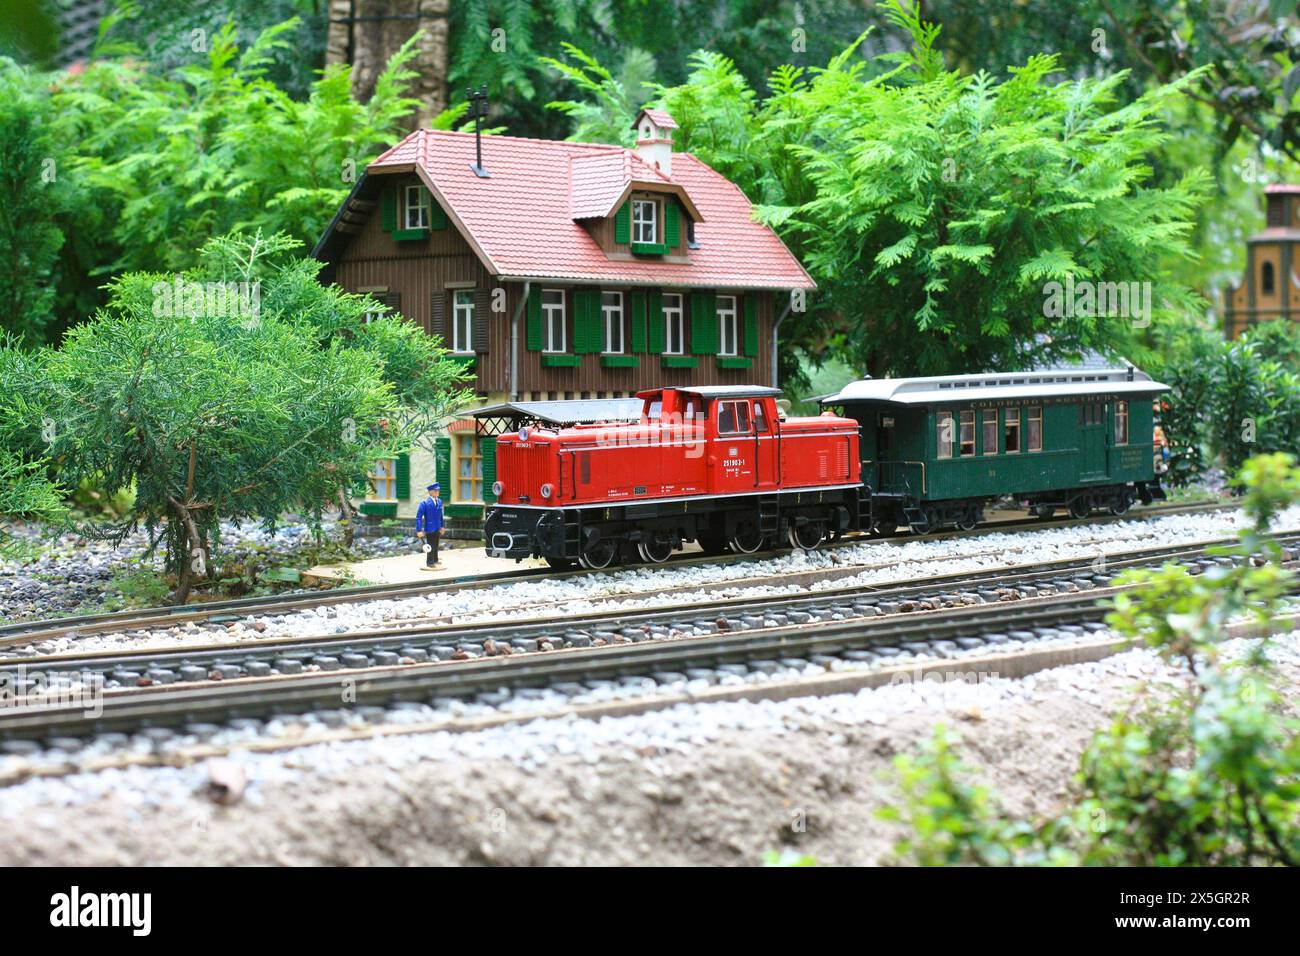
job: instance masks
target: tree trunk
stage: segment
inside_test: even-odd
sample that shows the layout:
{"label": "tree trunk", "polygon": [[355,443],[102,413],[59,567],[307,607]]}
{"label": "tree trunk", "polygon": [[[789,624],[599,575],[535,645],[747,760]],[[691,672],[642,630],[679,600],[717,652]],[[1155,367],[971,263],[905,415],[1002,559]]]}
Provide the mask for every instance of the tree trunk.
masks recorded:
{"label": "tree trunk", "polygon": [[352,66],[352,90],[363,103],[373,95],[377,79],[390,58],[418,29],[421,33],[412,67],[418,74],[411,93],[421,102],[413,121],[420,126],[427,125],[448,103],[447,83],[449,20],[449,0],[330,0],[326,50],[326,64],[349,62]]}
{"label": "tree trunk", "polygon": [[194,558],[193,552],[195,548],[203,549],[204,567],[206,573],[207,557],[205,543],[194,522],[191,512],[185,505],[173,498],[169,498],[176,518],[180,520],[184,529],[184,543],[179,571],[177,588],[168,598],[170,604],[182,604],[186,602],[191,593],[194,576],[193,562]]}
{"label": "tree trunk", "polygon": [[340,488],[338,494],[340,505],[340,521],[343,527],[343,543],[348,550],[352,549],[355,536],[355,524],[354,513],[346,489]]}

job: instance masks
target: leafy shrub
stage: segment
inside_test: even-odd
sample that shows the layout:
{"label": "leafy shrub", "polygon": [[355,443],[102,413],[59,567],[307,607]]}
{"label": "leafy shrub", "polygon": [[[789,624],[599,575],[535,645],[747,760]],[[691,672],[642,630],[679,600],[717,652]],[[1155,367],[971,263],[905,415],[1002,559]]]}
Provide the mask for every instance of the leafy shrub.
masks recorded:
{"label": "leafy shrub", "polygon": [[940,730],[921,754],[897,759],[904,802],[881,812],[884,817],[904,822],[912,832],[896,846],[900,856],[922,863],[1141,865],[1300,865],[1300,722],[1283,715],[1263,638],[1246,660],[1229,665],[1220,659],[1218,645],[1229,622],[1246,616],[1265,629],[1297,581],[1281,564],[1281,549],[1265,535],[1276,512],[1300,501],[1300,474],[1289,455],[1264,455],[1245,462],[1239,481],[1244,490],[1243,507],[1252,521],[1237,543],[1217,551],[1234,562],[1194,576],[1178,565],[1127,572],[1123,581],[1135,587],[1117,597],[1108,623],[1121,634],[1146,642],[1185,674],[1182,689],[1165,699],[1145,695],[1095,737],[1082,755],[1075,808],[1037,822],[1014,821],[1001,814],[993,796],[964,782],[962,769]]}

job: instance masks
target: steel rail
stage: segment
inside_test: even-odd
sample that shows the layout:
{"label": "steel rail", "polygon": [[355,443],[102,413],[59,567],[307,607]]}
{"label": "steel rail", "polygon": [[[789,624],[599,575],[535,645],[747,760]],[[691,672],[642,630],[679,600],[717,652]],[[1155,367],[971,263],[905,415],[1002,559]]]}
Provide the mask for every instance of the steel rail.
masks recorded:
{"label": "steel rail", "polygon": [[0,708],[0,739],[85,737],[109,731],[182,725],[193,722],[272,717],[342,707],[345,687],[349,707],[388,706],[405,701],[433,702],[474,697],[484,693],[677,672],[726,665],[836,656],[852,650],[896,650],[900,644],[946,640],[1049,627],[1080,626],[1100,621],[1105,611],[1095,591],[1040,601],[978,606],[906,616],[816,622],[745,632],[664,641],[468,660],[451,665],[436,663],[304,675],[252,678],[235,682],[193,685],[191,689],[133,690],[105,695],[99,714],[76,705]]}
{"label": "steel rail", "polygon": [[899,654],[897,646],[1006,632],[1032,638],[1032,628],[1090,625],[1099,630],[1104,609],[1097,598],[1115,588],[1043,599],[981,605],[914,614],[838,619],[821,616],[805,623],[668,640],[465,660],[449,665],[443,662],[293,676],[279,675],[220,683],[195,684],[186,689],[129,689],[105,694],[98,715],[78,705],[33,704],[0,710],[0,738],[79,736],[120,728],[166,726],[212,718],[265,717],[323,707],[341,708],[346,687],[350,706],[392,704],[403,700],[464,698],[495,691],[670,672],[799,656],[831,656],[865,648],[882,654]]}
{"label": "steel rail", "polygon": [[[336,604],[404,598],[437,593],[491,588],[543,578],[561,580],[613,573],[633,567],[655,568],[679,564],[722,565],[756,563],[791,550],[783,548],[749,555],[734,554],[707,556],[694,552],[676,553],[663,565],[628,565],[599,570],[577,569],[559,571],[549,568],[530,568],[421,581],[308,591],[171,606],[141,608],[66,617],[0,624],[0,646],[34,643],[65,636],[82,636],[113,631],[157,628],[192,622],[225,623],[252,614],[272,614]],[[978,536],[1029,526],[1040,528],[1103,525],[1125,520],[1140,520],[1189,513],[1205,513],[1235,509],[1232,503],[1207,502],[1185,505],[1147,507],[1121,516],[1100,515],[1077,520],[1064,515],[1047,519],[1028,518],[989,522],[969,532],[953,531],[927,535],[922,539],[910,534],[877,537],[857,533],[822,545],[823,550],[834,550],[868,542],[908,542],[918,540],[942,540]]]}
{"label": "steel rail", "polygon": [[[697,625],[712,615],[728,614],[732,616],[784,614],[833,604],[870,601],[878,608],[883,603],[942,598],[946,593],[1032,586],[1076,575],[1089,575],[1088,587],[1094,587],[1096,576],[1110,577],[1127,568],[1153,565],[1167,560],[1207,558],[1207,550],[1228,543],[1228,538],[1177,545],[1166,545],[1103,556],[1104,569],[1096,568],[1097,558],[1064,558],[1049,562],[940,575],[904,584],[861,584],[788,595],[722,597],[709,601],[634,609],[603,610],[510,622],[491,620],[445,625],[243,641],[213,646],[161,647],[3,659],[0,663],[0,674],[15,674],[24,670],[45,675],[132,672],[146,673],[154,668],[211,667],[241,661],[269,661],[392,651],[431,643],[451,647],[492,639],[501,642],[562,638],[564,632],[581,631],[616,634],[628,628],[681,625],[684,620]],[[1300,545],[1299,533],[1274,537],[1282,547]]]}

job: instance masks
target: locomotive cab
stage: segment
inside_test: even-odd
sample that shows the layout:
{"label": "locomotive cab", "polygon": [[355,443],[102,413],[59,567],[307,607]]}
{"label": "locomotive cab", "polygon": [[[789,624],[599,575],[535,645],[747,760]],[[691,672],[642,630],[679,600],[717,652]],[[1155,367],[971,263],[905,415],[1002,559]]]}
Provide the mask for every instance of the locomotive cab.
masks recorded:
{"label": "locomotive cab", "polygon": [[579,562],[592,569],[628,561],[661,562],[692,540],[707,552],[726,550],[747,554],[788,541],[794,548],[814,548],[827,537],[855,527],[859,508],[860,472],[856,423],[833,416],[781,419],[775,402],[781,391],[767,386],[725,385],[657,388],[637,393],[642,403],[639,419],[625,424],[583,425],[502,435],[497,441],[498,497],[484,524],[488,554],[499,557],[541,556],[557,567]]}

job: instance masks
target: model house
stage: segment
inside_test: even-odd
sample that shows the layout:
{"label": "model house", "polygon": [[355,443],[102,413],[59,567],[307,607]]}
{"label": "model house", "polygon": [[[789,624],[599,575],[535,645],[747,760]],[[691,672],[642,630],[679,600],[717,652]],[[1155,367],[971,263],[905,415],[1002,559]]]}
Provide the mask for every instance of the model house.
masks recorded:
{"label": "model house", "polygon": [[1268,185],[1265,190],[1265,228],[1248,239],[1246,269],[1243,283],[1227,290],[1224,297],[1225,331],[1230,338],[1235,338],[1255,324],[1276,319],[1300,320],[1300,261],[1296,254],[1300,239],[1300,185]]}
{"label": "model house", "polygon": [[[689,153],[673,152],[671,116],[648,108],[638,113],[636,147],[490,136],[422,129],[413,133],[370,164],[313,252],[326,265],[321,278],[355,292],[365,292],[438,337],[471,372],[480,405],[627,398],[643,389],[669,385],[772,384],[779,323],[813,282],[775,233],[753,219],[751,203],[736,186]],[[361,511],[374,515],[412,515],[426,481],[439,480],[451,519],[478,519],[493,496],[495,438],[470,409],[449,423],[432,460],[418,451],[408,458],[376,463]]]}

